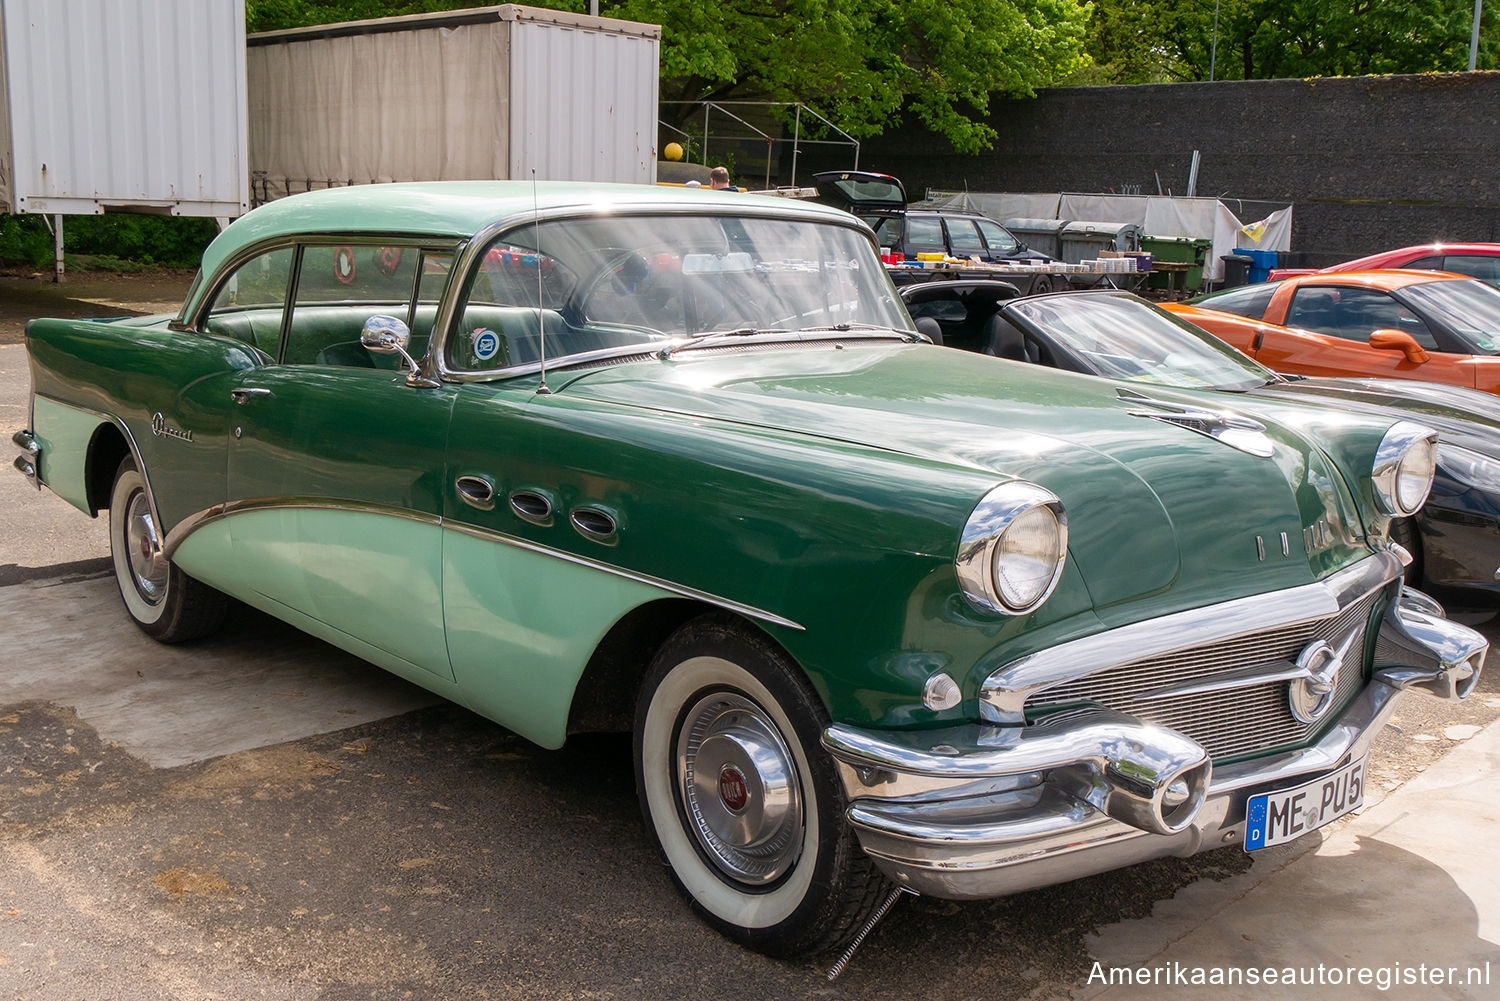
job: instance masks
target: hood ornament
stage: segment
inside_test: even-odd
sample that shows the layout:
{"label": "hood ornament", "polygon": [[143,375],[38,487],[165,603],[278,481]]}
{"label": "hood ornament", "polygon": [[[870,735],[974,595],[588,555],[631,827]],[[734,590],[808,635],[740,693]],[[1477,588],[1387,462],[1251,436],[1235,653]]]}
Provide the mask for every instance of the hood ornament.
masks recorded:
{"label": "hood ornament", "polygon": [[1124,402],[1152,409],[1132,409],[1130,415],[1163,421],[1215,439],[1235,449],[1262,458],[1270,458],[1274,452],[1274,443],[1266,433],[1265,425],[1255,420],[1225,411],[1219,411],[1150,398],[1128,389],[1117,388],[1118,397]]}

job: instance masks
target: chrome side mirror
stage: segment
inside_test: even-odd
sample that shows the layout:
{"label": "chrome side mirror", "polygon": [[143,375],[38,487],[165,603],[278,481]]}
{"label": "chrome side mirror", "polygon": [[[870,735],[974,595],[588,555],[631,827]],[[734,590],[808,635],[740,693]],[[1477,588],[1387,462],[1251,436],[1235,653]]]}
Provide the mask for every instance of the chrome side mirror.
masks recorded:
{"label": "chrome side mirror", "polygon": [[400,354],[412,372],[416,371],[417,365],[407,350],[412,336],[406,323],[397,317],[377,314],[367,319],[361,331],[361,343],[370,352],[385,354]]}

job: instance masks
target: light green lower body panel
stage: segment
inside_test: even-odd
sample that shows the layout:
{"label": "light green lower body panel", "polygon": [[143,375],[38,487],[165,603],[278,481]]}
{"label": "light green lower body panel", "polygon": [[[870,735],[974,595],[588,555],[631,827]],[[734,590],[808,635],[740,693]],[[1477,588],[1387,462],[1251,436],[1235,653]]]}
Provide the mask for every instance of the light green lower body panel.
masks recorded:
{"label": "light green lower body panel", "polygon": [[[464,703],[463,697],[447,675],[446,658],[442,663],[443,672],[441,676],[426,666],[422,666],[300,611],[264,593],[275,583],[244,574],[236,563],[228,519],[205,524],[183,542],[173,556],[173,562],[191,576],[227,594],[413,683],[451,700]],[[438,543],[435,537],[432,542],[434,549]]]}
{"label": "light green lower body panel", "polygon": [[667,594],[658,588],[563,560],[449,529],[444,532],[444,604],[450,657],[458,683],[470,708],[544,747],[555,748],[563,745],[573,694],[593,652],[610,628],[631,610]]}
{"label": "light green lower body panel", "polygon": [[96,432],[105,421],[97,414],[81,410],[38,396],[34,402],[34,435],[39,446],[39,479],[55,494],[82,511],[91,513],[88,499],[86,478],[89,447]]}

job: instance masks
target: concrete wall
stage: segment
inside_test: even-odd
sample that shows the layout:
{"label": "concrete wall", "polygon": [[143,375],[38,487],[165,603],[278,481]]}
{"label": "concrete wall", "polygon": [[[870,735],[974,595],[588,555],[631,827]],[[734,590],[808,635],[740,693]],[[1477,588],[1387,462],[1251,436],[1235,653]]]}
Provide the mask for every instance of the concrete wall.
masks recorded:
{"label": "concrete wall", "polygon": [[[1457,74],[1051,89],[1032,100],[995,101],[989,123],[1000,133],[993,150],[978,156],[958,156],[946,141],[919,128],[905,127],[862,145],[860,166],[901,176],[915,199],[927,188],[981,191],[1157,191],[1185,194],[1193,149],[1201,151],[1197,194],[1295,203],[1293,246],[1317,266],[1403,245],[1438,240],[1500,241],[1500,71]],[[827,170],[849,164],[839,153],[816,154]]]}

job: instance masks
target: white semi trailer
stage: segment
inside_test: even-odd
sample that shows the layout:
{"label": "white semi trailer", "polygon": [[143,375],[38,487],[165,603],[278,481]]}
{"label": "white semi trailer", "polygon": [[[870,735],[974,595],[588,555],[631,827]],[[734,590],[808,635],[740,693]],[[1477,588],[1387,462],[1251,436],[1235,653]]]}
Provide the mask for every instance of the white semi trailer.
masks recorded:
{"label": "white semi trailer", "polygon": [[232,218],[250,209],[246,148],[246,50],[243,0],[0,0],[0,211],[52,216],[58,275],[62,269],[62,217],[117,211]]}

